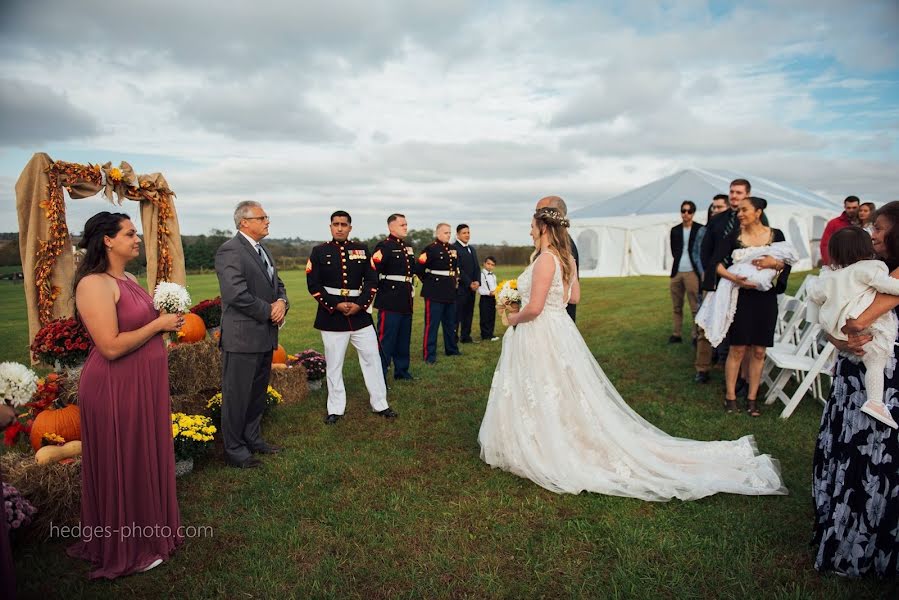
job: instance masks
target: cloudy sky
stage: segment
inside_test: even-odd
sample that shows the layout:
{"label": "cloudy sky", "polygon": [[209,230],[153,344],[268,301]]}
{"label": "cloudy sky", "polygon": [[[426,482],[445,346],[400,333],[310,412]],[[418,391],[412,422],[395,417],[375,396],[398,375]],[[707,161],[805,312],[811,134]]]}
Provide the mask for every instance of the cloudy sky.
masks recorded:
{"label": "cloudy sky", "polygon": [[[14,183],[33,151],[45,151],[55,159],[78,162],[129,161],[138,173],[162,171],[177,194],[177,209],[185,234],[234,227],[229,215],[239,199],[261,200],[273,217],[272,236],[327,237],[327,215],[337,207],[351,211],[360,238],[382,232],[389,212],[406,212],[412,228],[430,227],[440,220],[471,223],[474,242],[526,243],[530,212],[537,197],[558,193],[577,209],[686,167],[724,168],[775,179],[838,199],[852,193],[877,202],[899,199],[899,5],[896,1],[785,0],[758,3],[680,0],[663,2],[515,1],[508,2],[373,0],[210,2],[205,0],[101,1],[5,0],[0,12],[0,231],[16,229]],[[105,208],[100,198],[69,202],[69,227],[79,232],[87,215]]]}

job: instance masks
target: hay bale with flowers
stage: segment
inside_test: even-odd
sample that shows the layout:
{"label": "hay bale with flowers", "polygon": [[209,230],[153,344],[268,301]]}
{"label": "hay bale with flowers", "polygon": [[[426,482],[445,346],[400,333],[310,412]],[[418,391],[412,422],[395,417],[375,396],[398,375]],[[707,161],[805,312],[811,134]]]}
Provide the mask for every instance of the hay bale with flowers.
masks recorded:
{"label": "hay bale with flowers", "polygon": [[37,464],[33,455],[19,452],[7,452],[0,456],[0,470],[3,474],[4,481],[13,486],[38,510],[33,516],[31,526],[22,534],[42,541],[51,538],[50,524],[56,527],[77,525],[80,517],[81,491],[81,458],[76,458],[65,464],[54,462],[43,465]]}
{"label": "hay bale with flowers", "polygon": [[283,403],[287,404],[298,403],[305,399],[309,393],[306,370],[301,364],[293,364],[283,368],[273,369],[271,376],[270,385],[275,389],[279,391],[283,397]]}
{"label": "hay bale with flowers", "polygon": [[221,353],[215,341],[208,338],[195,343],[175,344],[169,347],[168,358],[170,391],[172,395],[182,395],[210,391],[215,392],[221,387],[222,360]]}

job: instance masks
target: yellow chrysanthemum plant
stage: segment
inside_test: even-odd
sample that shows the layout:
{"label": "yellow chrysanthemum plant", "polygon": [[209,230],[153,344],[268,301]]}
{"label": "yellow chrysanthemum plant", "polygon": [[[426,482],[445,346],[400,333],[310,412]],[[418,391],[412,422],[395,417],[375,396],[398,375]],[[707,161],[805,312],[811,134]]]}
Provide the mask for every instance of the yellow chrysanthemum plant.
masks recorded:
{"label": "yellow chrysanthemum plant", "polygon": [[[221,391],[212,397],[207,402],[206,407],[215,419],[220,417],[223,398]],[[276,405],[283,403],[283,396],[276,390],[272,386],[268,386],[265,399],[266,403],[266,412]]]}
{"label": "yellow chrysanthemum plant", "polygon": [[189,415],[182,413],[172,413],[172,431],[176,460],[184,460],[202,455],[212,445],[216,428],[209,417],[202,415]]}

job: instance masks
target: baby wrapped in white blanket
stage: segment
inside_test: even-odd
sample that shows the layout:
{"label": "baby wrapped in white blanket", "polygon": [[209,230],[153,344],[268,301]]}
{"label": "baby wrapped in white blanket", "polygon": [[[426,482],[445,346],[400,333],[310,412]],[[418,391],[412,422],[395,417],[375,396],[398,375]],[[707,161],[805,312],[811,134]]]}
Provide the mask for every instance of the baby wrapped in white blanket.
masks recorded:
{"label": "baby wrapped in white blanket", "polygon": [[[715,291],[706,295],[696,317],[696,324],[703,329],[706,337],[714,348],[720,345],[730,328],[736,311],[738,294],[740,288],[728,279],[721,278]],[[783,241],[764,246],[735,249],[732,253],[733,264],[726,270],[737,277],[744,277],[750,282],[754,283],[757,291],[769,291],[773,286],[778,272],[773,269],[759,269],[752,263],[753,259],[770,256],[792,266],[798,259],[797,251],[789,242]]]}

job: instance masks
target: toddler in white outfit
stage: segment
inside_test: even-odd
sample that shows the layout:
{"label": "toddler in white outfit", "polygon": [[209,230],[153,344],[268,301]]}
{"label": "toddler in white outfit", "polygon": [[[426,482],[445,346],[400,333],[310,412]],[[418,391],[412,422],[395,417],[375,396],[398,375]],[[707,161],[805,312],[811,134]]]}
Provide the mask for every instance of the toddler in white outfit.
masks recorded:
{"label": "toddler in white outfit", "polygon": [[[877,292],[899,296],[899,279],[891,278],[885,263],[875,259],[870,235],[859,227],[847,227],[836,232],[829,241],[828,248],[832,263],[832,270],[823,269],[818,279],[810,282],[808,292],[810,300],[820,306],[818,320],[823,329],[836,339],[847,340],[848,336],[841,331],[847,320],[857,318],[871,305]],[[867,399],[861,408],[862,412],[895,429],[897,425],[884,401],[884,370],[888,361],[893,355],[899,327],[899,321],[892,310],[877,318],[865,332],[874,338],[863,346],[864,354],[861,358],[866,367],[865,380]]]}

